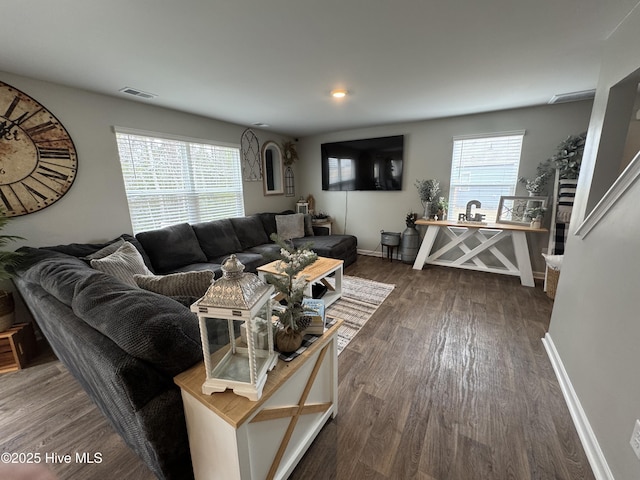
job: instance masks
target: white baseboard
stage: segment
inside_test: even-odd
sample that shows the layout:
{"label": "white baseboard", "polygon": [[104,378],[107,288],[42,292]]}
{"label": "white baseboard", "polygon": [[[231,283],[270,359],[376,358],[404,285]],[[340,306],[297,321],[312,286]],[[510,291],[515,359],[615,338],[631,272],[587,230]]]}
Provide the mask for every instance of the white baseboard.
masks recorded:
{"label": "white baseboard", "polygon": [[[358,254],[367,256],[382,257],[383,255],[382,251],[374,250],[375,251],[359,249],[357,251]],[[395,249],[393,259],[396,260],[401,260],[400,254],[399,253],[399,249]],[[384,252],[384,258],[386,258],[387,254],[386,249]]]}
{"label": "white baseboard", "polygon": [[[374,250],[375,251],[359,249],[357,251],[358,254],[367,256],[382,257],[383,255],[382,251]],[[533,275],[535,279],[542,280],[545,278],[545,272],[533,271]],[[400,261],[401,257],[397,249],[394,253],[393,259]],[[386,259],[386,249],[384,253]],[[413,263],[411,261],[411,266]]]}
{"label": "white baseboard", "polygon": [[583,409],[549,333],[547,333],[542,341],[552,365],[565,399],[578,434],[592,469],[594,475],[597,480],[615,480],[588,420],[588,419]]}

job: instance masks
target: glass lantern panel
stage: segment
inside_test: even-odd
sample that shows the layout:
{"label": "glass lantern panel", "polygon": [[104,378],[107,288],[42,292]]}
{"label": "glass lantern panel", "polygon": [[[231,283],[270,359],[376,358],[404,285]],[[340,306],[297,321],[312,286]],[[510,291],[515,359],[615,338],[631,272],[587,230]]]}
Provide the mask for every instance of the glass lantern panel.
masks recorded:
{"label": "glass lantern panel", "polygon": [[265,350],[268,354],[269,349],[268,336],[268,328],[272,328],[271,317],[271,311],[269,303],[268,301],[265,305],[260,308],[253,319],[253,324],[252,337],[255,349],[257,353],[257,357],[265,356],[260,352]]}
{"label": "glass lantern panel", "polygon": [[248,350],[242,343],[240,339],[240,327],[244,321],[242,320],[234,320],[230,322],[226,319],[206,317],[205,322],[209,347],[209,352],[211,356],[218,350],[231,344],[230,351],[216,364],[211,363],[211,371],[206,373],[208,378],[216,378],[248,383],[250,382],[250,371]]}

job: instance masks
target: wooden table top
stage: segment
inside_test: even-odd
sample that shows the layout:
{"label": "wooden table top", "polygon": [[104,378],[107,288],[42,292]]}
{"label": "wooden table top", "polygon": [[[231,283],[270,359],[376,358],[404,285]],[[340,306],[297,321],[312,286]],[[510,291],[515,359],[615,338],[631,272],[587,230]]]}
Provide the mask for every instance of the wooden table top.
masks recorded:
{"label": "wooden table top", "polygon": [[[336,259],[324,257],[319,257],[316,261],[301,271],[296,277],[306,276],[308,281],[312,282],[327,275],[330,272],[334,270],[341,265],[345,261]],[[279,261],[279,259],[268,264],[258,267],[257,270],[266,273],[277,275],[281,275],[282,273],[277,271],[275,266]]]}
{"label": "wooden table top", "polygon": [[[268,373],[262,396],[258,401],[252,401],[247,398],[234,394],[232,390],[206,395],[202,393],[202,386],[206,378],[204,362],[198,364],[175,377],[174,381],[179,387],[187,392],[235,428],[239,427],[271,397],[285,381],[304,365],[306,359],[312,356],[330,342],[343,321],[337,318],[335,323],[315,342],[294,360],[287,362],[279,360],[273,370]],[[212,365],[217,364],[229,348],[223,348],[212,354]]]}
{"label": "wooden table top", "polygon": [[541,233],[548,232],[548,229],[544,228],[532,228],[527,225],[522,225],[498,223],[490,223],[488,222],[485,224],[457,222],[458,221],[417,219],[415,223],[418,225],[432,226],[449,227],[476,228],[474,229],[496,229],[510,231],[521,231],[537,233]]}

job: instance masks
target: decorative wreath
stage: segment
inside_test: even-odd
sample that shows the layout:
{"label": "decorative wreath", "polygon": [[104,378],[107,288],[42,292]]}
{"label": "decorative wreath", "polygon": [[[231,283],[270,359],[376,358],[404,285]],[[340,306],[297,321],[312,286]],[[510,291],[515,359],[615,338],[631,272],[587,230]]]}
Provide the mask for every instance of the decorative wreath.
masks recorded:
{"label": "decorative wreath", "polygon": [[283,143],[282,147],[284,162],[284,166],[291,166],[299,158],[293,141],[288,141]]}

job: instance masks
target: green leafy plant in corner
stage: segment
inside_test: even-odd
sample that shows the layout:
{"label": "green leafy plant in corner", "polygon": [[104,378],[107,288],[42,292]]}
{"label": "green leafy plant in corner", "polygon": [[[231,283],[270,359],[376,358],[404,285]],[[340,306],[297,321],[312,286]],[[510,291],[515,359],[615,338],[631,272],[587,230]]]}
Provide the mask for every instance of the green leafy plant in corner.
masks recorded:
{"label": "green leafy plant in corner", "polygon": [[577,179],[579,174],[586,140],[586,131],[578,135],[570,135],[559,145],[556,154],[552,156],[549,160],[553,167],[559,169],[561,179]]}
{"label": "green leafy plant in corner", "polygon": [[[9,279],[13,276],[12,269],[14,267],[18,264],[22,256],[21,253],[12,251],[5,251],[4,248],[11,242],[19,240],[23,240],[23,238],[18,236],[0,234],[0,280],[5,280]],[[10,218],[6,216],[4,212],[0,210],[0,232],[5,228]]]}

